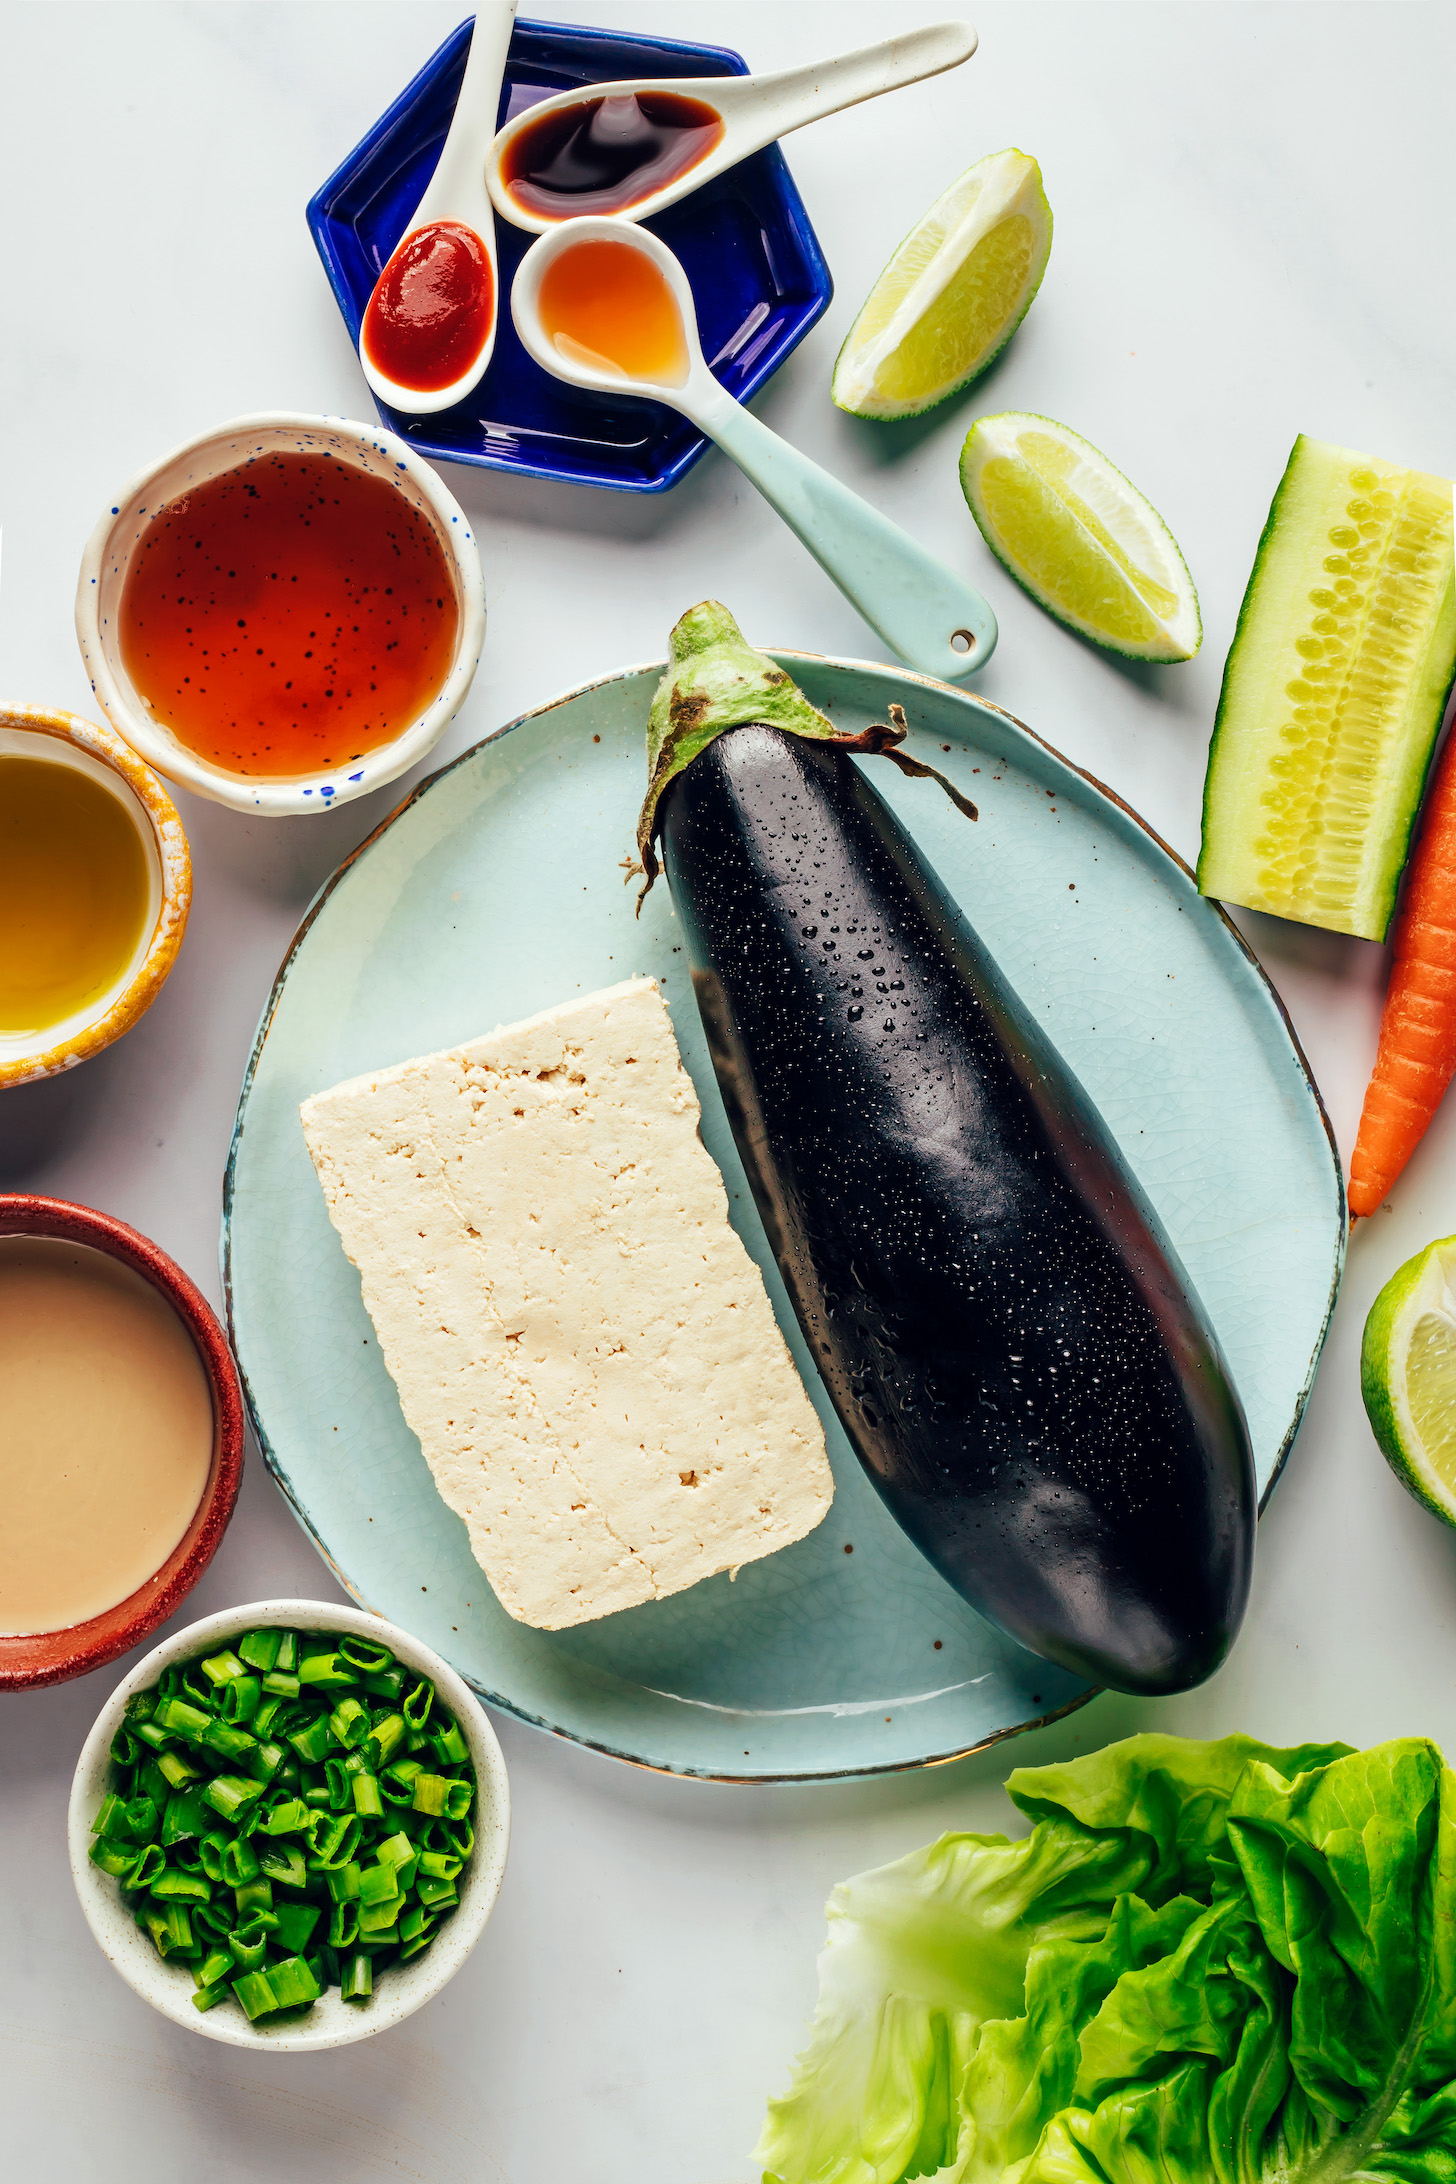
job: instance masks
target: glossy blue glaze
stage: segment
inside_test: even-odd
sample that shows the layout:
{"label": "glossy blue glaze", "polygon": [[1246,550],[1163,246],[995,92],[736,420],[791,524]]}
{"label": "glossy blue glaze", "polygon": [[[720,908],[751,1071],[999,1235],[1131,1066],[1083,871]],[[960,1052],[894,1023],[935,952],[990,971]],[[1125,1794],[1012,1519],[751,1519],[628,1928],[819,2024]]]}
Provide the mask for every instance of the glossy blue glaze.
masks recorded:
{"label": "glossy blue glaze", "polygon": [[[468,398],[451,410],[419,419],[380,406],[382,420],[428,457],[640,493],[662,491],[676,483],[709,443],[682,415],[657,403],[589,394],[552,380],[525,354],[510,320],[509,282],[533,236],[496,221],[502,296],[496,348],[489,370]],[[729,395],[744,402],[768,379],[828,307],[832,278],[783,156],[776,146],[760,151],[646,223],[680,257],[693,288],[704,354]],[[424,192],[449,126],[473,26],[471,19],[459,26],[308,204],[307,220],[354,344],[373,287]],[[574,86],[641,76],[685,77],[747,74],[739,54],[704,45],[517,20],[498,115],[501,124],[543,98]]]}
{"label": "glossy blue glaze", "polygon": [[[903,1768],[979,1746],[1081,1702],[1088,1687],[1023,1650],[979,1619],[922,1558],[877,1498],[835,1419],[766,1244],[716,1087],[667,886],[657,885],[637,921],[625,876],[644,779],[643,733],[656,667],[611,676],[510,725],[432,779],[321,892],[278,978],[243,1087],[225,1191],[223,1269],[232,1335],[264,1456],[323,1553],[355,1596],[434,1646],[488,1699],[541,1726],[636,1762],[689,1775],[778,1780]],[[677,1595],[553,1635],[512,1622],[496,1601],[406,1424],[302,1139],[300,1101],[355,1074],[445,1047],[640,971],[660,979],[735,1225],[762,1271],[780,1326],[825,1426],[837,1497],[819,1530],[779,1553]],[[1341,1175],[1322,1107],[1275,993],[1227,918],[1137,817],[996,707],[903,671],[780,654],[811,699],[851,733],[905,703],[913,753],[946,770],[982,814],[972,826],[934,785],[867,760],[884,794],[1093,1097],[1160,1216],[1216,1328],[1247,1412],[1261,1496],[1268,1494],[1296,1430],[1333,1305],[1345,1237]]]}

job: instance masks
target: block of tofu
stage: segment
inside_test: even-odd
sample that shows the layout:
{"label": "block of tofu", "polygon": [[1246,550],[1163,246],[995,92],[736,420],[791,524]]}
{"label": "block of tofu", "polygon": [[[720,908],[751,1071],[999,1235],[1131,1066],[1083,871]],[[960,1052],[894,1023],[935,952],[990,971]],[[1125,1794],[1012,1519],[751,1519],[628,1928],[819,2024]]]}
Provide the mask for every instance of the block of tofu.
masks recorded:
{"label": "block of tofu", "polygon": [[403,1405],[444,1501],[464,1519],[473,1551],[508,1613],[539,1628],[560,1629],[667,1594],[785,1547],[821,1522],[833,1494],[822,1430],[780,1334],[760,1274],[728,1220],[723,1180],[698,1136],[699,1106],[655,981],[636,978],[449,1050],[355,1079],[306,1101],[300,1112],[309,1150]]}

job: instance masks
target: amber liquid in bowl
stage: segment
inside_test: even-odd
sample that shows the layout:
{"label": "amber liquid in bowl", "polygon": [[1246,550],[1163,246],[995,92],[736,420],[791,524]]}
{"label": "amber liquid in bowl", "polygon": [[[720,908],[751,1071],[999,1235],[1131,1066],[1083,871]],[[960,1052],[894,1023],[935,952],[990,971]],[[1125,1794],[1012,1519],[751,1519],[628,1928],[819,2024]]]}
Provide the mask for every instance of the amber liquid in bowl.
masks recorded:
{"label": "amber liquid in bowl", "polygon": [[448,560],[427,517],[386,481],[334,457],[279,453],[257,458],[165,504],[143,535],[126,574],[119,609],[121,653],[126,672],[152,714],[188,750],[231,773],[282,779],[339,768],[397,738],[439,694],[453,663],[460,613]]}
{"label": "amber liquid in bowl", "polygon": [[17,1038],[39,1035],[98,1002],[128,970],[144,937],[151,892],[147,855],[137,827],[117,795],[77,767],[62,760],[0,753],[0,1037]]}
{"label": "amber liquid in bowl", "polygon": [[124,1602],[163,1566],[188,1529],[206,1488],[215,1438],[210,1387],[195,1344],[172,1305],[135,1271],[90,1246],[31,1236],[0,1236],[0,1511],[0,1636],[27,1635],[69,1628]]}

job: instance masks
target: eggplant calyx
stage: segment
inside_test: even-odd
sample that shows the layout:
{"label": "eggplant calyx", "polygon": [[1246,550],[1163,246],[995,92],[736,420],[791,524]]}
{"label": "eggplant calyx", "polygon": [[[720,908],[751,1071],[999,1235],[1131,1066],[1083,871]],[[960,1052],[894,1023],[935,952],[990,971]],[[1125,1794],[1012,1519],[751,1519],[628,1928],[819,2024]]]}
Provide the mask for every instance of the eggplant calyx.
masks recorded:
{"label": "eggplant calyx", "polygon": [[671,630],[669,665],[652,702],[647,733],[649,783],[637,827],[637,842],[645,877],[638,910],[660,869],[654,845],[659,800],[671,781],[719,735],[735,725],[762,723],[817,740],[834,741],[838,731],[806,700],[790,676],[765,655],[748,645],[731,613],[717,601],[707,600],[687,611]]}
{"label": "eggplant calyx", "polygon": [[786,670],[748,644],[731,613],[719,602],[707,599],[685,613],[671,631],[669,664],[653,698],[647,729],[648,785],[637,826],[637,843],[644,880],[637,902],[638,915],[661,867],[654,847],[660,801],[667,787],[719,735],[738,725],[762,724],[855,752],[887,757],[907,775],[935,779],[967,818],[976,819],[977,810],[942,773],[897,749],[908,731],[902,706],[891,704],[889,723],[874,723],[855,735],[842,733],[806,699]]}

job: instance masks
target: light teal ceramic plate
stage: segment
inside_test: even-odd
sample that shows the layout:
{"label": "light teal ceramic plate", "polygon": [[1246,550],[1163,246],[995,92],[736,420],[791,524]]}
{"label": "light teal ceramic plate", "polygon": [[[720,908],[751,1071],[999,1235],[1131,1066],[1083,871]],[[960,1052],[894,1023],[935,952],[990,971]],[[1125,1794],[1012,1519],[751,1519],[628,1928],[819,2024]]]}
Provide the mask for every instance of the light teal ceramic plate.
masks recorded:
{"label": "light teal ceramic plate", "polygon": [[[665,885],[634,922],[635,887],[624,886],[644,772],[643,731],[658,667],[644,667],[576,691],[501,730],[427,783],[323,889],[278,976],[243,1087],[226,1184],[222,1255],[232,1331],[261,1447],[294,1508],[349,1591],[443,1653],[488,1701],[587,1745],[654,1768],[721,1779],[780,1780],[897,1769],[959,1754],[1076,1706],[1088,1687],[1003,1640],[948,1589],[882,1510],[833,1418],[767,1250],[715,1087]],[[661,979],[733,1211],[827,1430],[838,1495],[820,1531],[780,1554],[677,1596],[557,1635],[517,1625],[496,1604],[406,1425],[309,1161],[297,1116],[304,1097],[364,1070],[444,1047],[639,971]],[[780,654],[814,701],[852,730],[906,700],[915,750],[947,769],[981,808],[972,826],[934,786],[870,760],[874,778],[1093,1095],[1160,1213],[1215,1323],[1242,1394],[1266,1494],[1296,1430],[1332,1307],[1345,1234],[1342,1182],[1325,1115],[1277,997],[1230,924],[1136,816],[1006,715],[965,693],[887,669]]]}

